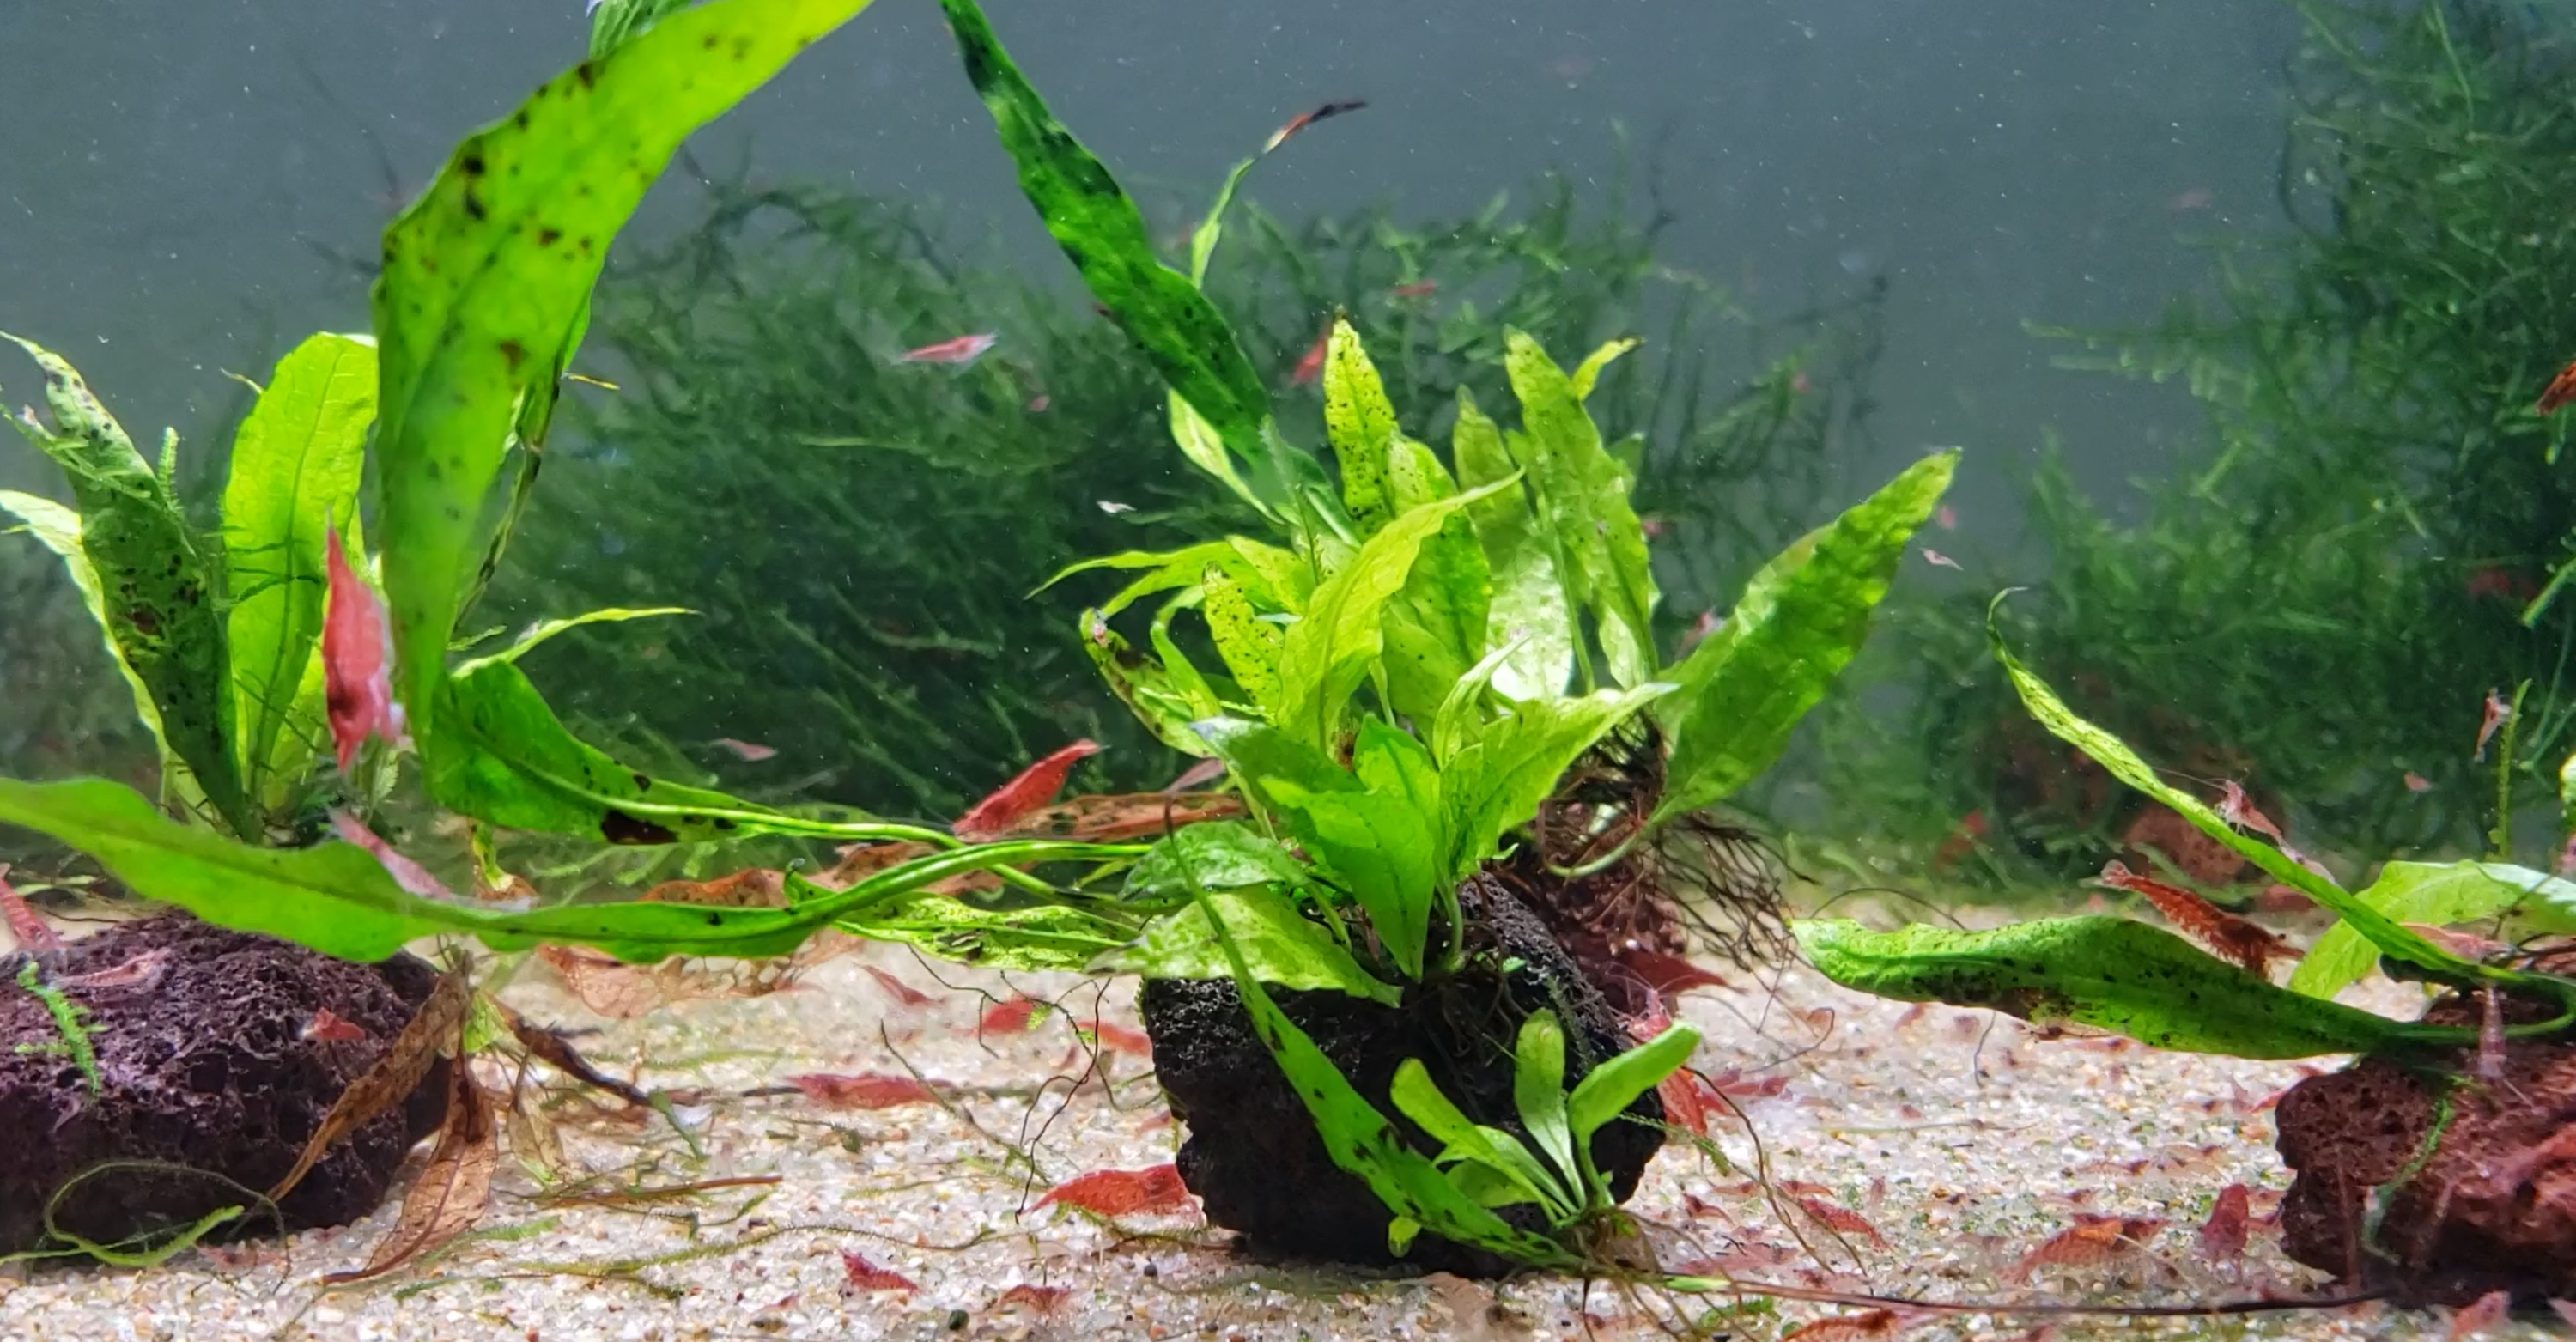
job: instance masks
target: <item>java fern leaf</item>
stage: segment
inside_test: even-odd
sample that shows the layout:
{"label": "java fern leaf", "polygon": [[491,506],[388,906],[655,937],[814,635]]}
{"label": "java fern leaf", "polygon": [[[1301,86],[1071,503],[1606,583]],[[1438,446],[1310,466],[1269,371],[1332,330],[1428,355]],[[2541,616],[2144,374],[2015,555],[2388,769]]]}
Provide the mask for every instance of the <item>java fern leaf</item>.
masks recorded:
{"label": "java fern leaf", "polygon": [[104,596],[96,608],[125,668],[146,687],[154,707],[158,733],[168,753],[184,763],[194,785],[236,835],[257,836],[261,827],[236,759],[234,701],[223,613],[224,575],[213,547],[191,527],[167,477],[156,470],[70,364],[33,342],[7,335],[40,366],[51,424],[29,414],[14,421],[20,432],[63,470],[78,508],[80,548]]}
{"label": "java fern leaf", "polygon": [[[896,865],[840,892],[814,892],[787,908],[743,908],[652,902],[570,905],[523,910],[426,897],[408,892],[362,847],[336,842],[289,850],[256,848],[169,820],[141,795],[113,782],[91,779],[38,785],[0,778],[0,822],[40,832],[88,853],[139,896],[180,907],[217,926],[281,937],[346,960],[380,961],[415,939],[445,933],[472,935],[497,951],[517,950],[541,943],[590,945],[627,961],[653,962],[675,954],[748,958],[789,954],[816,930],[839,920],[878,917],[899,928],[899,900],[928,885],[974,871],[1040,862],[1109,860],[1132,855],[1131,848],[1032,840],[945,850]],[[1067,948],[1066,962],[1087,960],[1095,946]]]}
{"label": "java fern leaf", "polygon": [[2259,1059],[2384,1052],[2412,1044],[2458,1043],[2475,1033],[2405,1025],[2373,1014],[2293,993],[2206,953],[2160,928],[2122,918],[2088,916],[2030,921],[1990,931],[1967,932],[1917,925],[1881,934],[1850,920],[1802,920],[1793,929],[1812,964],[1835,983],[1884,997],[1995,1009],[2036,1024],[2075,1024],[2119,1032],[2159,1048]]}
{"label": "java fern leaf", "polygon": [[[642,829],[624,825],[617,803],[656,786],[638,774],[622,789],[602,777],[571,778],[545,769],[589,750],[560,731],[513,751],[448,727],[447,715],[505,712],[533,725],[508,677],[479,677],[463,687],[450,681],[445,661],[456,621],[491,551],[485,508],[513,437],[533,441],[529,412],[550,404],[557,378],[587,319],[588,299],[612,240],[684,138],[759,86],[798,52],[857,13],[868,0],[717,0],[656,18],[650,27],[546,83],[509,117],[467,136],[423,196],[388,227],[373,301],[380,367],[379,460],[384,581],[397,643],[397,693],[410,710],[435,797],[453,809],[485,818],[544,816],[547,829],[643,838],[685,831],[657,820]],[[722,809],[758,816],[761,809],[727,799]]]}
{"label": "java fern leaf", "polygon": [[1752,577],[1723,625],[1660,677],[1680,686],[1657,710],[1672,742],[1666,789],[1654,819],[1659,822],[1711,805],[1751,782],[1780,758],[1795,727],[1820,700],[1866,639],[1872,614],[1887,590],[1908,540],[1932,512],[1956,469],[1957,453],[1953,450],[1920,460],[1870,497],[1785,549]]}

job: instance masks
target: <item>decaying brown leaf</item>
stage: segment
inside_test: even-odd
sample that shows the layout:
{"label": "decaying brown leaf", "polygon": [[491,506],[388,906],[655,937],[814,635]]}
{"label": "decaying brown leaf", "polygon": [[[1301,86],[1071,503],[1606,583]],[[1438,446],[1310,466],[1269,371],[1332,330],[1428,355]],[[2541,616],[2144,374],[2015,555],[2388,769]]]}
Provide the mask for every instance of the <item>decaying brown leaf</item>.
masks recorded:
{"label": "decaying brown leaf", "polygon": [[635,1085],[601,1073],[557,1030],[534,1024],[506,1005],[495,1003],[513,1035],[530,1054],[580,1083],[616,1096],[633,1105],[651,1106],[653,1097]]}
{"label": "decaying brown leaf", "polygon": [[336,1143],[353,1131],[404,1101],[427,1075],[437,1058],[458,1040],[470,1001],[470,990],[462,970],[445,972],[410,1022],[369,1070],[352,1082],[335,1101],[287,1174],[266,1194],[272,1201],[285,1198]]}
{"label": "decaying brown leaf", "polygon": [[472,1077],[470,1068],[461,1062],[452,1069],[448,1110],[425,1170],[407,1194],[394,1228],[379,1242],[364,1268],[325,1275],[322,1280],[331,1285],[352,1283],[389,1273],[473,1227],[486,1212],[500,1151],[490,1101]]}

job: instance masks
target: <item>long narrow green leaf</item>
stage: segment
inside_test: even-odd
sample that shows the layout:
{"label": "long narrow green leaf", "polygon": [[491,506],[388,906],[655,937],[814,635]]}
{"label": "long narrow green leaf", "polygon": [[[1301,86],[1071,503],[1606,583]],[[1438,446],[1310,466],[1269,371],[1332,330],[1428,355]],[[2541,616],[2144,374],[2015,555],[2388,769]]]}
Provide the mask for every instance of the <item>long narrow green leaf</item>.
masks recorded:
{"label": "long narrow green leaf", "polygon": [[374,341],[369,337],[324,333],[311,336],[280,360],[235,438],[222,507],[230,601],[227,630],[242,774],[258,806],[272,811],[288,802],[288,789],[329,746],[317,660],[328,590],[325,568],[326,533],[332,525],[356,520],[366,435],[374,420],[378,371]]}
{"label": "long narrow green leaf", "polygon": [[465,138],[425,194],[387,229],[374,303],[381,369],[379,452],[385,582],[398,646],[400,691],[426,750],[439,734],[437,686],[463,594],[482,552],[484,507],[524,406],[548,396],[613,238],[684,138],[755,89],[802,49],[857,13],[868,0],[718,0],[660,18],[645,31],[548,82],[512,115]]}
{"label": "long narrow green leaf", "polygon": [[[1420,1059],[1408,1057],[1400,1064],[1390,1086],[1390,1103],[1445,1147],[1440,1160],[1463,1160],[1491,1171],[1522,1195],[1519,1199],[1539,1203],[1553,1222],[1569,1221],[1580,1209],[1569,1197],[1570,1185],[1540,1162],[1520,1139],[1504,1130],[1475,1123],[1437,1088]],[[1483,1206],[1504,1205],[1470,1191],[1472,1181],[1452,1179],[1465,1192]]]}
{"label": "long narrow green leaf", "polygon": [[2112,917],[2090,916],[2032,921],[1984,932],[1960,932],[1920,925],[1877,934],[1850,920],[1800,921],[1793,928],[1814,967],[1839,984],[1885,997],[1992,1008],[2038,1024],[2066,1022],[2113,1030],[2160,1048],[2260,1059],[2377,1052],[2412,1043],[2465,1041],[2475,1033],[2414,1026],[2287,991],[2147,924]]}
{"label": "long narrow green leaf", "polygon": [[1638,1097],[1655,1088],[1687,1062],[1702,1038],[1695,1027],[1677,1022],[1649,1041],[1597,1064],[1576,1084],[1567,1102],[1569,1121],[1577,1148],[1587,1152],[1592,1135],[1621,1115]]}
{"label": "long narrow green leaf", "polygon": [[1100,303],[1107,308],[1176,394],[1202,418],[1228,450],[1251,466],[1250,487],[1265,510],[1284,516],[1296,486],[1321,475],[1312,460],[1281,445],[1271,430],[1267,392],[1224,318],[1188,278],[1157,260],[1141,215],[1102,163],[1059,122],[1011,60],[973,0],[941,0],[968,77],[993,117],[1003,148],[1012,157],[1023,192]]}
{"label": "long narrow green leaf", "polygon": [[1395,514],[1388,478],[1390,444],[1398,432],[1395,412],[1379,376],[1347,318],[1337,315],[1327,336],[1328,348],[1321,376],[1325,425],[1338,468],[1343,501],[1359,537],[1372,535]]}
{"label": "long narrow green leaf", "polygon": [[2479,966],[2436,946],[2270,844],[2240,832],[2199,799],[2170,785],[2115,735],[2075,714],[2004,646],[1989,614],[1989,636],[1993,651],[2030,714],[2052,734],[2078,748],[2115,777],[2180,814],[2201,831],[2342,918],[2345,925],[2386,954],[2446,978],[2524,983],[2558,1001],[2576,1004],[2576,985],[2557,978]]}
{"label": "long narrow green leaf", "polygon": [[805,822],[718,792],[651,779],[572,736],[513,661],[487,658],[469,665],[440,685],[441,730],[421,745],[429,790],[452,810],[508,828],[550,833],[579,834],[617,845],[707,841],[757,832],[806,832]]}
{"label": "long narrow green leaf", "polygon": [[486,664],[515,662],[541,644],[561,634],[583,626],[699,613],[687,608],[666,606],[642,608],[600,608],[576,615],[539,621],[524,631],[501,651],[460,663],[452,674],[459,677],[467,676]]}
{"label": "long narrow green leaf", "polygon": [[68,363],[33,342],[0,334],[25,350],[43,371],[50,426],[30,414],[14,421],[22,434],[63,469],[79,510],[81,548],[99,584],[104,625],[122,660],[151,695],[165,747],[186,765],[198,789],[236,834],[256,835],[261,826],[242,782],[234,746],[234,707],[222,613],[223,575],[208,547],[189,524],[167,480],[137,451],[128,435]]}
{"label": "long narrow green leaf", "polygon": [[844,891],[818,894],[784,909],[721,907],[653,902],[572,905],[524,910],[427,898],[404,891],[362,847],[338,842],[287,850],[258,848],[173,822],[127,787],[95,778],[37,785],[0,778],[0,822],[41,832],[90,854],[129,889],[223,927],[282,937],[345,960],[376,961],[427,935],[471,934],[498,951],[545,943],[590,945],[629,961],[649,962],[675,954],[756,957],[788,953],[817,928],[965,872],[1040,862],[1113,860],[1135,855],[1135,848],[1027,840],[948,850],[891,867]]}
{"label": "long narrow green leaf", "polygon": [[1716,803],[1751,781],[1779,758],[1796,727],[1866,640],[1871,615],[1888,588],[1909,537],[1931,514],[1951,478],[1958,457],[1955,449],[1917,462],[1869,498],[1795,543],[1754,574],[1724,625],[1664,675],[1681,688],[1658,712],[1672,741],[1665,793],[1654,818],[1658,822]]}
{"label": "long narrow green leaf", "polygon": [[1542,1008],[1525,1018],[1515,1038],[1514,1093],[1516,1110],[1540,1153],[1552,1161],[1569,1188],[1579,1182],[1581,1169],[1574,1155],[1576,1136],[1569,1122],[1565,1077],[1565,1034],[1554,1010]]}

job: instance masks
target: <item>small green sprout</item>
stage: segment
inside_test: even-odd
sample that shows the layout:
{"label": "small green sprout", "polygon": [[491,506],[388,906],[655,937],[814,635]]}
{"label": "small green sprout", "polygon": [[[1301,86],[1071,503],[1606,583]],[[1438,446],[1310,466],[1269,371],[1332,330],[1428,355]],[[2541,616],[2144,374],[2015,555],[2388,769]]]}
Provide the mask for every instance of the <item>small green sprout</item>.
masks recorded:
{"label": "small green sprout", "polygon": [[[1637,1097],[1660,1084],[1684,1064],[1701,1041],[1697,1029],[1677,1023],[1655,1039],[1599,1064],[1568,1092],[1564,1084],[1565,1038],[1557,1014],[1543,1008],[1524,1020],[1515,1045],[1514,1099],[1529,1142],[1507,1131],[1473,1122],[1440,1091],[1419,1059],[1407,1059],[1398,1069],[1389,1094],[1396,1107],[1446,1146],[1435,1158],[1459,1190],[1487,1209],[1525,1203],[1540,1206],[1553,1229],[1561,1231],[1615,1209],[1608,1181],[1593,1162],[1590,1149],[1593,1133],[1619,1118]],[[1400,1254],[1422,1227],[1400,1216],[1390,1225],[1390,1247]]]}
{"label": "small green sprout", "polygon": [[73,1001],[59,988],[42,982],[35,961],[30,960],[22,968],[16,980],[17,984],[42,1001],[63,1039],[45,1044],[18,1044],[14,1051],[20,1054],[69,1055],[79,1069],[93,1095],[103,1093],[103,1078],[98,1066],[83,1008]]}

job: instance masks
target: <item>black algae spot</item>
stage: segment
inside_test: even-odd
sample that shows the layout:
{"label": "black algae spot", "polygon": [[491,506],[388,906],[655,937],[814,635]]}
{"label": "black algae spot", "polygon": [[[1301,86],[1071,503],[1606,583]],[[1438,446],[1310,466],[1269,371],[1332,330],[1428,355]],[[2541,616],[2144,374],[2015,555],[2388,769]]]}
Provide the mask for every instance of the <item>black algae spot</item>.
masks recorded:
{"label": "black algae spot", "polygon": [[514,373],[518,371],[526,356],[526,351],[522,343],[514,339],[506,339],[500,342],[499,349],[505,359],[510,370]]}
{"label": "black algae spot", "polygon": [[538,240],[541,247],[550,247],[562,237],[560,230],[549,227],[539,229]]}
{"label": "black algae spot", "polygon": [[468,150],[459,157],[460,169],[469,176],[481,176],[486,170],[486,162],[480,152]]}
{"label": "black algae spot", "polygon": [[647,775],[641,772],[632,772],[631,777],[636,789],[640,792],[649,791],[653,781]]}
{"label": "black algae spot", "polygon": [[572,73],[586,90],[595,86],[596,74],[596,62],[585,60],[576,66]]}
{"label": "black algae spot", "polygon": [[600,826],[601,835],[610,843],[625,845],[647,845],[673,843],[678,837],[666,827],[612,809],[605,811]]}
{"label": "black algae spot", "polygon": [[737,828],[736,822],[727,818],[717,817],[712,822],[714,828],[720,832],[731,832]]}
{"label": "black algae spot", "polygon": [[[527,108],[523,107],[514,114],[511,120],[514,127],[523,130],[527,129],[530,123],[530,116]],[[539,96],[543,96],[543,90],[539,89]]]}
{"label": "black algae spot", "polygon": [[711,927],[722,926],[723,916],[720,912],[711,911],[704,915],[706,924]]}
{"label": "black algae spot", "polygon": [[487,218],[487,211],[484,205],[474,193],[467,191],[462,198],[464,208],[467,215],[478,222]]}

